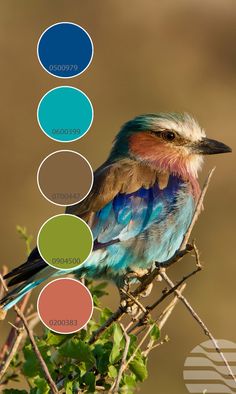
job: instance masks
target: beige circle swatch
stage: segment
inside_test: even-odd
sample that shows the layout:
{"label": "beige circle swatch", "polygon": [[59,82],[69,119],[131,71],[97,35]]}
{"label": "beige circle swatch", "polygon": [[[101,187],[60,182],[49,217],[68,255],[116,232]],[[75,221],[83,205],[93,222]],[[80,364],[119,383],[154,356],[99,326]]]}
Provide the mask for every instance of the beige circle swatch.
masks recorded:
{"label": "beige circle swatch", "polygon": [[77,152],[69,150],[60,150],[48,155],[42,162],[39,167],[37,175],[37,182],[40,191],[47,200],[57,205],[64,206],[68,206],[76,204],[83,200],[91,190],[93,182],[93,172],[90,163],[82,155]]}

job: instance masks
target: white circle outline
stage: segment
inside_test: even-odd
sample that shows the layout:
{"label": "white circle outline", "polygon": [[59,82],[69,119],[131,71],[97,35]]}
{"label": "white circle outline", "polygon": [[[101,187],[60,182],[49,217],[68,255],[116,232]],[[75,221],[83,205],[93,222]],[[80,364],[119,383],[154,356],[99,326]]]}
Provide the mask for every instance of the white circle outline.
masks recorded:
{"label": "white circle outline", "polygon": [[[37,185],[39,190],[45,199],[51,203],[57,206],[67,207],[68,206],[72,206],[77,204],[83,201],[89,194],[93,186],[94,182],[94,175],[92,167],[90,163],[83,155],[78,152],[71,150],[63,149],[65,150],[58,150],[51,153],[44,158],[40,164],[37,171]],[[48,198],[43,192],[40,186],[39,180],[39,176],[40,170],[44,162],[51,156],[58,153],[62,153],[60,152],[68,152],[75,153],[86,161],[91,171],[92,177],[92,181],[89,189],[87,193],[83,198],[72,204],[62,204],[56,203]]]}
{"label": "white circle outline", "polygon": [[[40,64],[45,71],[49,74],[57,78],[64,79],[68,79],[76,77],[80,75],[87,70],[87,69],[90,65],[93,59],[94,53],[94,47],[92,39],[89,33],[81,26],[75,23],[71,22],[63,21],[65,22],[58,22],[56,23],[51,25],[43,31],[38,40],[37,47],[37,57]],[[89,39],[91,44],[92,50],[92,52],[90,60],[87,66],[81,71],[75,75],[66,77],[59,76],[52,73],[48,70],[46,68],[42,63],[39,56],[39,45],[40,41],[43,36],[48,30],[54,26],[59,25],[61,24],[69,24],[78,27],[85,32]]]}
{"label": "white circle outline", "polygon": [[[92,103],[88,96],[81,90],[72,86],[66,85],[61,85],[63,86],[58,86],[46,92],[40,100],[37,109],[37,121],[40,128],[47,137],[55,141],[62,143],[68,143],[76,141],[80,139],[85,136],[90,129],[92,125],[94,118],[94,111]],[[61,89],[62,88],[68,88],[79,91],[83,95],[85,96],[89,103],[92,111],[92,115],[90,123],[86,131],[80,136],[70,140],[66,141],[61,140],[54,138],[47,133],[43,128],[40,122],[39,117],[39,110],[41,103],[46,96],[50,93],[55,90]]]}
{"label": "white circle outline", "polygon": [[[61,334],[68,335],[79,331],[85,327],[91,318],[93,314],[94,308],[94,304],[92,296],[90,290],[80,281],[74,278],[56,278],[58,279],[54,279],[45,285],[41,290],[38,296],[37,301],[37,312],[41,321],[43,324],[45,326],[51,331]],[[63,280],[65,280],[63,279],[75,281],[80,283],[87,291],[90,297],[92,305],[92,310],[89,318],[84,325],[80,328],[74,331],[64,333],[53,329],[46,324],[45,323],[42,318],[39,311],[39,301],[41,294],[47,286],[56,281]]]}
{"label": "white circle outline", "polygon": [[[51,217],[44,222],[40,228],[38,233],[37,236],[37,247],[40,255],[44,262],[55,269],[60,271],[69,271],[71,272],[82,266],[90,257],[92,253],[93,249],[94,240],[92,232],[90,227],[89,226],[83,219],[76,215],[64,213],[60,214],[58,214]],[[71,216],[83,222],[87,227],[88,228],[91,235],[92,242],[90,251],[86,259],[79,265],[75,267],[71,268],[62,268],[56,267],[53,265],[47,262],[43,256],[40,250],[39,243],[39,236],[41,231],[45,224],[51,220],[52,219],[59,216]]]}

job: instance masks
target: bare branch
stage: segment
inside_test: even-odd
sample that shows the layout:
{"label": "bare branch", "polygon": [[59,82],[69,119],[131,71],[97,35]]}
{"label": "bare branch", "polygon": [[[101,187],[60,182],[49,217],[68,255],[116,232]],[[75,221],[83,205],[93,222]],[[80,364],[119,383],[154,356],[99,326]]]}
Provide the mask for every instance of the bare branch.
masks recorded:
{"label": "bare branch", "polygon": [[[14,341],[19,338],[16,334],[16,328],[18,328],[22,327],[22,322],[18,316],[17,315],[14,324],[12,324],[12,327],[8,335],[7,339],[2,348],[0,354],[0,359],[4,364],[6,360],[6,356],[7,358],[10,351],[11,354],[11,349],[14,345]],[[23,299],[19,306],[20,310],[24,313],[26,307],[31,294],[29,291]],[[1,276],[0,278],[1,282],[3,279]]]}
{"label": "bare branch", "polygon": [[[172,300],[171,302],[164,311],[161,317],[160,318],[159,324],[162,326],[158,328],[163,328],[163,327],[167,321],[174,309],[178,301],[178,296],[177,299]],[[147,331],[141,340],[133,353],[125,365],[124,368],[123,373],[128,366],[130,362],[134,359],[137,352],[141,347],[150,334],[152,330],[156,323],[154,324],[150,324],[147,330]],[[179,291],[180,293],[181,294],[184,290],[186,286],[187,285],[183,285]]]}
{"label": "bare branch", "polygon": [[24,334],[24,330],[22,327],[21,331],[18,327],[17,335],[13,345],[10,350],[6,359],[1,366],[0,373],[0,381],[1,381],[7,370],[10,365],[11,362],[16,353],[21,342],[23,338]]}
{"label": "bare branch", "polygon": [[[192,307],[185,297],[181,294],[180,294],[179,290],[175,290],[175,292],[178,298],[182,301],[189,311],[195,320],[196,320],[203,330],[206,336],[208,336],[211,340],[214,346],[216,351],[218,352],[228,371],[234,382],[236,383],[236,378],[233,373],[231,368],[227,360],[222,352],[219,347],[216,340],[213,335],[197,313]],[[167,284],[172,288],[174,287],[174,284],[170,279],[165,272],[161,272],[160,274]]]}
{"label": "bare branch", "polygon": [[198,267],[193,271],[187,275],[183,276],[183,277],[174,287],[169,289],[169,290],[164,292],[161,297],[157,299],[154,303],[146,307],[146,312],[142,314],[142,315],[135,324],[135,325],[128,330],[129,334],[135,330],[136,328],[146,324],[147,317],[149,313],[153,310],[160,304],[185,282],[191,277],[197,273],[202,269],[200,266],[196,266]]}
{"label": "bare branch", "polygon": [[[161,315],[156,321],[158,328],[161,330],[166,323],[174,309],[177,304],[179,300],[179,297],[176,295],[174,298],[165,309],[162,313]],[[142,354],[146,357],[154,347],[154,346],[157,347],[154,344],[155,341],[152,339],[150,339],[145,351],[142,352]],[[181,295],[184,290],[185,290],[186,286],[186,284],[184,284],[180,287],[179,291]]]}
{"label": "bare branch", "polygon": [[[51,389],[53,394],[57,394],[59,393],[56,385],[52,378],[45,362],[39,350],[37,345],[32,331],[27,321],[27,320],[22,311],[17,305],[16,306],[15,304],[14,309],[17,315],[22,322],[25,329],[28,335],[33,348],[45,375],[45,377]],[[8,292],[8,288],[1,274],[0,275],[0,280],[5,291]],[[3,368],[5,373],[6,369],[4,365]],[[19,346],[18,342],[17,344],[17,348]],[[7,360],[9,366],[9,360]],[[14,357],[14,352],[13,355]]]}
{"label": "bare branch", "polygon": [[51,389],[53,394],[57,394],[58,390],[56,385],[52,378],[45,362],[39,350],[34,337],[32,330],[31,330],[25,317],[21,310],[15,305],[14,308],[17,314],[22,321],[28,335],[33,348],[41,366],[44,372],[45,376],[46,379]]}

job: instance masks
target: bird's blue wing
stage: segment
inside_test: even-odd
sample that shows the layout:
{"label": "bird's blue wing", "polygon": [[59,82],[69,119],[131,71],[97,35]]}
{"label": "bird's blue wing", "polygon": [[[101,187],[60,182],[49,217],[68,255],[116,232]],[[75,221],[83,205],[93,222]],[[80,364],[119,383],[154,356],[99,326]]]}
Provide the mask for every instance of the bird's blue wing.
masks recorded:
{"label": "bird's blue wing", "polygon": [[146,230],[155,220],[155,224],[164,219],[169,212],[174,209],[175,202],[178,190],[182,187],[182,183],[178,177],[170,176],[167,186],[163,189],[160,189],[158,182],[148,188],[142,187],[132,193],[119,193],[108,203],[103,208],[96,212],[92,227],[94,239],[101,244],[109,242],[116,239],[123,240],[127,240],[136,236]]}

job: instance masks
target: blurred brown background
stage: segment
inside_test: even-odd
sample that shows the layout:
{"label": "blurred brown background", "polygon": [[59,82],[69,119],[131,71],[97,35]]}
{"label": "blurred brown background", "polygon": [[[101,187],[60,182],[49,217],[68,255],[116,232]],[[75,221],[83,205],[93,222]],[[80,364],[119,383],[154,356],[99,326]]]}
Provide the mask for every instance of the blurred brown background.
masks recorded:
{"label": "blurred brown background", "polygon": [[[70,21],[80,24],[91,34],[96,49],[92,64],[85,73],[74,79],[66,80],[66,84],[80,88],[89,96],[94,106],[95,116],[93,126],[84,138],[66,146],[84,154],[95,168],[106,158],[115,134],[123,122],[139,113],[165,111],[188,111],[195,115],[210,137],[222,140],[236,150],[236,137],[235,117],[236,109],[236,4],[234,0],[147,0],[53,1],[1,0],[0,4],[1,134],[1,234],[0,262],[12,268],[25,259],[25,249],[15,230],[16,224],[25,225],[35,238],[40,227],[47,218],[62,211],[44,199],[37,188],[36,173],[40,163],[46,155],[64,146],[47,138],[39,128],[36,118],[36,108],[43,94],[54,87],[65,84],[64,80],[55,78],[44,71],[38,62],[36,54],[37,41],[43,30],[52,24],[61,21]],[[186,295],[212,330],[216,337],[236,341],[235,328],[236,321],[235,312],[236,287],[235,282],[235,243],[234,239],[236,182],[235,177],[235,154],[208,157],[201,177],[202,181],[211,167],[217,167],[205,201],[205,210],[194,231],[204,264],[204,271],[193,278],[186,289]],[[182,377],[184,360],[192,348],[206,339],[187,311],[179,304],[164,329],[163,335],[167,333],[171,339],[169,343],[154,351],[149,362],[149,379],[141,386],[140,393],[187,393]],[[170,272],[172,278],[179,278],[192,267],[189,260]],[[114,287],[110,286],[110,295],[105,302],[114,308],[119,301]],[[5,328],[1,325],[1,342],[5,339],[9,326],[6,322]],[[159,290],[156,284],[156,295]],[[14,316],[10,312],[9,319]]]}

